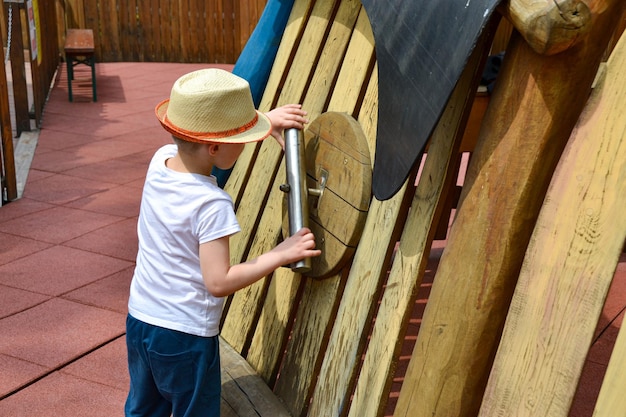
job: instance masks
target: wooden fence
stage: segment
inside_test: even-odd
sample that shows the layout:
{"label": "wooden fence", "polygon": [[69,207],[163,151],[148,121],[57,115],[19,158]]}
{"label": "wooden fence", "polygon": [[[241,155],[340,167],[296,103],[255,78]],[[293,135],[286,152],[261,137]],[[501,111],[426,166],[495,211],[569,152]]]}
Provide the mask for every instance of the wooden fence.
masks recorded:
{"label": "wooden fence", "polygon": [[62,28],[90,28],[94,30],[97,60],[101,62],[145,62],[234,63],[239,55],[263,11],[266,0],[114,0],[66,0],[63,5]]}
{"label": "wooden fence", "polygon": [[[58,56],[56,6],[54,2],[42,1],[34,3],[14,2],[3,2],[3,11],[1,21],[3,46],[8,48],[7,58],[10,58],[12,95],[14,99],[15,125],[12,130],[9,105],[9,81],[3,65],[0,75],[0,109],[2,124],[2,185],[3,199],[10,200],[17,198],[17,194],[13,153],[13,129],[19,137],[22,131],[30,131],[31,118],[39,125],[49,89],[58,65]],[[32,103],[29,103],[27,81],[27,67],[29,67],[32,80]],[[37,36],[30,36],[29,29],[32,25]],[[36,13],[27,10],[27,6],[36,7]]]}

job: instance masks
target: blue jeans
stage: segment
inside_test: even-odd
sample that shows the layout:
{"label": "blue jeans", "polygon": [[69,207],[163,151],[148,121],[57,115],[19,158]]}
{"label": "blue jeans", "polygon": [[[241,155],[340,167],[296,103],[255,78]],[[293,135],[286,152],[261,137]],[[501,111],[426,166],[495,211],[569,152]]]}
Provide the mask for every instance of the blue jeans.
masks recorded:
{"label": "blue jeans", "polygon": [[219,344],[218,337],[200,337],[147,324],[128,315],[126,323],[127,331],[126,338],[130,379],[130,389],[125,406],[125,417],[171,417],[207,417],[220,415],[221,378],[220,373]]}

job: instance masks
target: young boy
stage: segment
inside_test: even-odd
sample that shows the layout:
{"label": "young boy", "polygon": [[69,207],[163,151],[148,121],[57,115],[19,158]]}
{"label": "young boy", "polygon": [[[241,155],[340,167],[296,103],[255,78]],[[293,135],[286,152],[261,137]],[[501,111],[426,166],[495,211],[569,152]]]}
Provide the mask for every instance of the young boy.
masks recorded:
{"label": "young boy", "polygon": [[175,82],[169,99],[158,104],[155,111],[162,126],[173,136],[175,144],[165,145],[156,152],[149,166],[143,192],[138,225],[139,247],[135,272],[131,284],[126,334],[130,380],[130,389],[125,408],[126,416],[170,417],[219,416],[221,387],[218,342],[219,326],[224,297],[257,281],[279,267],[321,253],[315,248],[314,235],[307,229],[303,229],[257,259],[230,266],[229,236],[240,231],[230,196],[216,185],[215,178],[210,176],[213,166],[223,169],[232,167],[246,143],[266,139],[270,134],[282,143],[282,130],[293,127],[302,129],[306,114],[298,105],[287,105],[264,114],[255,110],[247,81],[226,71],[215,69],[205,69],[186,74]]}

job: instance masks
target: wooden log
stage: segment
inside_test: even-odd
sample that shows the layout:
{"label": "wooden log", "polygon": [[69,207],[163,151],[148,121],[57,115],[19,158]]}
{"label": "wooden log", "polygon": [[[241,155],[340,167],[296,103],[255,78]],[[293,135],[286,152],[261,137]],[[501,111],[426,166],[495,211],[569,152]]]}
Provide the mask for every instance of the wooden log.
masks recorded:
{"label": "wooden log", "polygon": [[552,55],[564,51],[577,43],[589,29],[591,25],[591,13],[585,1],[581,0],[509,0],[501,9],[504,15],[509,19],[535,52],[546,55]]}
{"label": "wooden log", "polygon": [[[594,334],[626,237],[626,126],[626,37],[623,37],[596,86],[568,143],[554,175],[527,251],[480,411],[481,416],[505,415],[509,416],[567,416]],[[615,416],[626,411],[623,407],[600,415]],[[618,396],[622,398],[624,385],[620,385]]]}
{"label": "wooden log", "polygon": [[233,415],[239,417],[291,417],[288,411],[254,370],[234,349],[220,338],[220,352],[222,392],[222,414]]}
{"label": "wooden log", "polygon": [[555,56],[538,55],[519,35],[514,34],[487,111],[463,189],[460,206],[450,232],[448,243],[441,259],[396,409],[395,416],[473,416],[477,413],[526,248],[554,168],[586,101],[602,55],[623,4],[619,1],[597,0],[607,7],[594,18],[594,25],[581,44]]}

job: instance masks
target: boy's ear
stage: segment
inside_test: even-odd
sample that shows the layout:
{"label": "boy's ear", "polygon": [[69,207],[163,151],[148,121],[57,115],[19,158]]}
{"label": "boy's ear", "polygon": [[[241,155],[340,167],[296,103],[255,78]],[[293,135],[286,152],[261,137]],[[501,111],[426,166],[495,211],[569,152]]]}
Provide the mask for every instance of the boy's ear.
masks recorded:
{"label": "boy's ear", "polygon": [[209,148],[208,147],[209,155],[214,156],[218,153],[219,149],[219,145],[217,144],[208,144]]}

